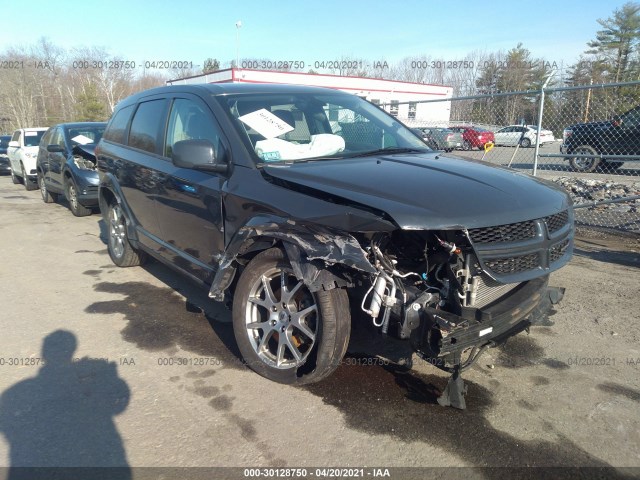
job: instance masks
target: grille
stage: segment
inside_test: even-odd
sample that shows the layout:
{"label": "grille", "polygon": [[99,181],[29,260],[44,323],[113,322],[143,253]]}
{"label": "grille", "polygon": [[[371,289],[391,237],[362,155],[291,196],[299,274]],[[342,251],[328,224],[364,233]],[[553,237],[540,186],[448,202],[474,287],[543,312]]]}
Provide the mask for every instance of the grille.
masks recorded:
{"label": "grille", "polygon": [[560,213],[543,218],[548,228],[549,233],[553,233],[557,231],[563,227],[568,223],[569,218],[568,211],[565,211]]}
{"label": "grille", "polygon": [[519,241],[529,239],[535,237],[536,232],[534,220],[492,227],[472,229],[468,231],[473,242],[477,244]]}
{"label": "grille", "polygon": [[562,257],[565,253],[569,244],[569,240],[568,239],[556,245],[551,248],[549,254],[549,260],[551,263],[556,261]]}
{"label": "grille", "polygon": [[534,253],[525,255],[512,257],[491,259],[485,262],[488,268],[494,272],[500,274],[512,274],[532,270],[539,266],[539,262],[538,255]]}
{"label": "grille", "polygon": [[[470,238],[476,244],[483,244],[520,241],[534,238],[536,234],[535,220],[490,227],[471,229],[469,231]],[[548,230],[551,234],[563,228],[569,222],[569,214],[566,210],[557,214],[545,217],[542,219],[547,225]]]}

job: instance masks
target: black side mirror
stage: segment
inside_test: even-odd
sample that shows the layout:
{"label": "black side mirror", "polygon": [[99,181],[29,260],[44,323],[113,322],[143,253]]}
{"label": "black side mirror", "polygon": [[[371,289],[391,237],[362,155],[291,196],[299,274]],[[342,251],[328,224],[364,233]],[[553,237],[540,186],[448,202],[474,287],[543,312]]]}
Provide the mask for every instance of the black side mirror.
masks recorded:
{"label": "black side mirror", "polygon": [[47,145],[46,150],[50,153],[64,153],[64,148],[58,144],[49,144],[51,145]]}
{"label": "black side mirror", "polygon": [[[174,165],[180,167],[206,171],[216,173],[228,173],[228,165],[223,162],[225,155],[216,155],[215,147],[209,140],[201,139],[193,139],[191,140],[185,140],[177,142],[173,145],[171,158]],[[223,148],[220,144],[220,152]]]}

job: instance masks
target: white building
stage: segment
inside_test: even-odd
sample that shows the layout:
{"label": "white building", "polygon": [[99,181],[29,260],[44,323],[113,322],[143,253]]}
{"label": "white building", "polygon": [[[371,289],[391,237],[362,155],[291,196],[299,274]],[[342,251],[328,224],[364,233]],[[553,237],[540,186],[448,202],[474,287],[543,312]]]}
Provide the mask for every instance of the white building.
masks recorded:
{"label": "white building", "polygon": [[429,103],[417,103],[426,100],[438,100],[451,99],[453,92],[452,87],[371,78],[275,71],[232,68],[211,73],[167,81],[167,85],[214,83],[266,83],[306,85],[337,89],[360,96],[375,104],[382,105],[384,109],[409,126],[432,125],[449,125],[451,101],[441,101]]}

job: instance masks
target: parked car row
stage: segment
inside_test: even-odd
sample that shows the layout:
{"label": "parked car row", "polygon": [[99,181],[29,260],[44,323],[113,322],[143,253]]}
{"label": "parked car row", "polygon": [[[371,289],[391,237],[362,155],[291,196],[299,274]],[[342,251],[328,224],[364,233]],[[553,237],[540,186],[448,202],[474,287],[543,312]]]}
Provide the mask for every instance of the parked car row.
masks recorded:
{"label": "parked car row", "polygon": [[449,152],[455,149],[471,150],[477,148],[481,150],[490,142],[497,146],[519,146],[525,148],[534,146],[537,140],[539,145],[555,142],[553,132],[542,129],[539,136],[537,132],[537,125],[512,125],[500,129],[495,132],[476,126],[453,126],[448,128],[438,127],[415,128],[414,131],[423,138],[426,143],[433,149]]}
{"label": "parked car row", "polygon": [[14,184],[23,183],[27,191],[39,188],[44,202],[49,203],[55,202],[60,194],[68,200],[72,213],[77,216],[89,215],[98,203],[98,174],[96,170],[94,150],[101,138],[106,126],[104,122],[63,123],[49,128],[22,128],[15,131],[12,136],[0,136],[0,172],[9,173]]}

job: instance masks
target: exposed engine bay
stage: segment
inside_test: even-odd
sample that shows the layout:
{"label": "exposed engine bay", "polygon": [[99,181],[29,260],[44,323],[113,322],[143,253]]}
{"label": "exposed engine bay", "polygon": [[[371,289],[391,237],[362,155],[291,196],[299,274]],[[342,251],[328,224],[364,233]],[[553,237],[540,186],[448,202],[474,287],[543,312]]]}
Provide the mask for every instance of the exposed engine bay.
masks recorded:
{"label": "exposed engine bay", "polygon": [[[460,378],[460,373],[471,366],[487,348],[495,346],[510,336],[528,328],[535,323],[543,323],[550,307],[562,298],[564,289],[547,287],[547,276],[526,282],[502,283],[493,278],[487,270],[483,269],[473,247],[467,230],[430,232],[410,231],[396,231],[391,234],[378,233],[371,236],[366,252],[377,273],[369,276],[369,286],[361,301],[360,308],[383,334],[410,340],[415,353],[431,364],[453,375],[440,403],[464,409],[464,385]],[[512,308],[516,300],[520,312],[510,311],[506,318],[503,314],[505,297]]]}
{"label": "exposed engine bay", "polygon": [[76,166],[81,169],[90,170],[96,170],[96,160],[93,148],[87,148],[82,145],[75,145],[72,151],[73,155],[73,160]]}

